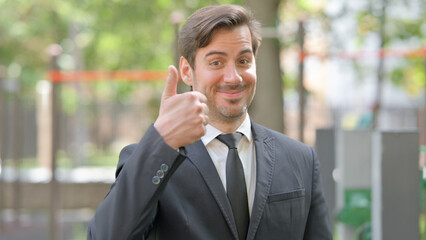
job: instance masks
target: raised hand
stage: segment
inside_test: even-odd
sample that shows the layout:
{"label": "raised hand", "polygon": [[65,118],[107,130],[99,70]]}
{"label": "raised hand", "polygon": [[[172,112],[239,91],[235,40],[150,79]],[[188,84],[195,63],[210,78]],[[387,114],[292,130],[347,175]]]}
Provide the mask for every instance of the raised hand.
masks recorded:
{"label": "raised hand", "polygon": [[166,143],[175,149],[192,143],[199,140],[204,135],[206,130],[205,126],[208,122],[208,108],[206,104],[207,99],[203,93],[193,91],[181,94],[177,94],[178,74],[177,69],[173,66],[169,66],[169,73],[165,87],[162,95],[160,108],[158,117],[154,124],[154,126]]}

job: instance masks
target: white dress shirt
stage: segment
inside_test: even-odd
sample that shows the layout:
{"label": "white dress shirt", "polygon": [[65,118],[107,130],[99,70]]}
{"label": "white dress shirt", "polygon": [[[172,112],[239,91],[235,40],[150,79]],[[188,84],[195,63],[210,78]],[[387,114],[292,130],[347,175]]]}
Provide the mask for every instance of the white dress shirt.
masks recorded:
{"label": "white dress shirt", "polygon": [[[251,128],[251,121],[247,113],[245,120],[237,130],[236,132],[241,132],[243,136],[237,148],[244,170],[245,180],[247,189],[249,212],[251,214],[255,194],[256,172],[256,167],[255,146]],[[209,124],[206,127],[206,134],[201,139],[205,146],[215,166],[226,192],[226,160],[229,149],[225,144],[216,139],[217,136],[223,133]]]}

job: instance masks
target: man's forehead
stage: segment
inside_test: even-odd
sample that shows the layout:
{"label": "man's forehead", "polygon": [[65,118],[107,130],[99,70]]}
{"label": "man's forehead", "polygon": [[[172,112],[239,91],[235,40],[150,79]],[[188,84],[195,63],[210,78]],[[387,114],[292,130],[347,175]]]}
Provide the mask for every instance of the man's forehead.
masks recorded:
{"label": "man's forehead", "polygon": [[[233,50],[239,50],[238,56],[249,53],[253,54],[251,33],[247,25],[243,25],[230,28],[224,27],[216,30],[211,37],[210,43],[201,48],[197,48],[196,55],[201,51],[203,52],[202,57],[206,57],[212,55],[222,55],[227,56],[229,49],[226,49],[226,46],[231,46]],[[233,35],[231,36],[225,36],[227,35]]]}
{"label": "man's forehead", "polygon": [[222,27],[218,29],[217,29],[212,33],[210,41],[208,45],[207,46],[211,44],[211,42],[216,41],[214,40],[224,35],[228,35],[237,33],[241,37],[248,41],[247,42],[251,44],[252,41],[251,34],[249,27],[246,25],[237,25],[239,26],[227,27]]}

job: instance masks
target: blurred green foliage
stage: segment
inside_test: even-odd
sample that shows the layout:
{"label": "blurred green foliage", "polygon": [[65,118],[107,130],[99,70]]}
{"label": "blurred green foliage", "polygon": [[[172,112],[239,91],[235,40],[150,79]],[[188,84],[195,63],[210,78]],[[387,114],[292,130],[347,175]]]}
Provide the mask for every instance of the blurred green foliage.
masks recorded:
{"label": "blurred green foliage", "polygon": [[[90,1],[86,0],[67,1],[61,0],[14,1],[10,0],[0,0],[0,65],[8,67],[14,64],[19,67],[19,80],[21,84],[21,97],[31,102],[36,82],[47,77],[46,72],[49,68],[49,58],[45,50],[51,43],[59,43],[64,51],[58,60],[63,70],[74,70],[78,68],[89,70],[115,70],[134,69],[164,70],[174,62],[174,28],[169,16],[175,11],[182,13],[185,18],[196,9],[211,4],[233,3],[244,4],[244,0],[158,0],[154,1],[114,0],[109,1],[99,0]],[[346,4],[335,17],[327,16],[324,11],[327,1],[299,0],[295,1],[282,1],[280,8],[280,21],[308,18],[306,17],[319,19],[325,30],[330,22],[352,11]],[[425,18],[406,18],[402,16],[388,14],[386,21],[386,46],[392,46],[393,43],[417,38],[420,43],[425,43],[424,24]],[[421,61],[406,59],[398,68],[393,70],[389,75],[394,83],[405,88],[411,93],[416,94],[413,88],[420,88],[424,82],[424,70]],[[379,32],[380,14],[377,2],[367,0],[364,9],[357,11],[358,39],[360,46],[368,34]],[[121,100],[133,90],[130,82],[116,85],[116,91],[112,93],[111,98]],[[282,40],[282,47],[288,47],[297,43],[294,35]],[[76,95],[69,89],[62,94],[67,98],[72,98]],[[63,104],[71,113],[74,106],[71,100]],[[80,49],[81,55],[75,63],[76,48]],[[387,4],[409,4],[390,0]]]}
{"label": "blurred green foliage", "polygon": [[425,60],[418,58],[414,58],[412,59],[406,59],[402,61],[400,65],[390,73],[390,77],[392,82],[396,85],[405,88],[407,92],[411,95],[416,96],[422,93],[422,87],[424,87],[426,79],[425,70]]}
{"label": "blurred green foliage", "polygon": [[[409,9],[410,4],[416,4],[405,1],[387,0],[384,16],[384,48],[395,49],[402,51],[407,51],[417,49],[424,48],[426,42],[425,23],[426,18],[424,14],[424,10],[415,13],[405,10],[406,14],[390,14],[397,9]],[[420,57],[414,57],[412,58],[399,58],[397,65],[390,68],[385,74],[395,85],[404,88],[410,96],[418,96],[422,93],[426,83],[425,68],[425,59]],[[372,34],[378,34],[380,30],[380,19],[383,13],[381,9],[381,1],[369,1],[364,9],[358,12],[357,17],[357,40],[359,45],[363,45],[368,36]],[[357,68],[360,77],[363,71],[371,71],[371,69]],[[424,6],[424,2],[419,4]]]}
{"label": "blurred green foliage", "polygon": [[[168,65],[173,64],[174,51],[173,47],[174,35],[174,28],[169,16],[174,11],[179,11],[186,18],[193,10],[209,4],[230,3],[243,3],[237,0],[160,0],[152,1],[118,0],[107,1],[101,0],[78,0],[74,1],[56,0],[17,1],[7,0],[0,0],[0,65],[7,67],[14,63],[19,69],[19,76],[7,76],[19,78],[22,97],[33,95],[36,82],[47,77],[46,73],[49,69],[49,59],[46,50],[49,45],[55,43],[60,44],[63,50],[62,54],[59,58],[59,64],[62,70],[102,70],[106,71],[115,70],[166,70]],[[114,97],[121,97],[132,91],[131,83],[117,84],[117,90]],[[65,98],[72,98],[77,95],[69,89],[65,89],[63,94]],[[74,107],[71,100],[65,103],[71,112]],[[81,56],[75,56],[76,52],[81,52]]]}

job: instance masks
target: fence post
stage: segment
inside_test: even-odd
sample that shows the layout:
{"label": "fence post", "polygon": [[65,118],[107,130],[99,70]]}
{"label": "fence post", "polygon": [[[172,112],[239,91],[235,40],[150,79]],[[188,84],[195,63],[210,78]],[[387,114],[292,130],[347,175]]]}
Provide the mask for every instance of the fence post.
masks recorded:
{"label": "fence post", "polygon": [[374,133],[373,138],[372,191],[372,237],[376,240],[380,240],[419,239],[420,191],[419,150],[419,138],[418,131],[395,131],[391,132],[379,131]]}
{"label": "fence post", "polygon": [[317,129],[316,133],[316,137],[315,148],[317,155],[319,161],[321,165],[321,175],[324,188],[324,193],[328,206],[330,219],[334,222],[336,218],[336,184],[333,178],[333,173],[336,168],[335,153],[335,129],[331,128],[329,129]]}

